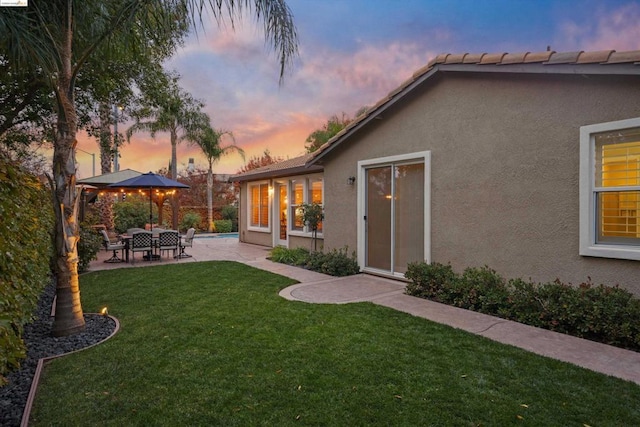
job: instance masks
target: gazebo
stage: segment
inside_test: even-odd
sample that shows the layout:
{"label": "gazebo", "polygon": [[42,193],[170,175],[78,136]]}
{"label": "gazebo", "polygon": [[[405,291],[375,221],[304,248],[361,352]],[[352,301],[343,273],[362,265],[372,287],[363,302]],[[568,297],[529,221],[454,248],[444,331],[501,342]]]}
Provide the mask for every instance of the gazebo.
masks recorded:
{"label": "gazebo", "polygon": [[76,183],[81,189],[82,193],[81,195],[82,199],[80,214],[80,219],[84,221],[85,211],[88,203],[92,203],[101,191],[114,191],[108,188],[108,185],[119,182],[142,175],[142,173],[131,169],[125,169],[117,172],[108,173],[88,178],[77,180]]}

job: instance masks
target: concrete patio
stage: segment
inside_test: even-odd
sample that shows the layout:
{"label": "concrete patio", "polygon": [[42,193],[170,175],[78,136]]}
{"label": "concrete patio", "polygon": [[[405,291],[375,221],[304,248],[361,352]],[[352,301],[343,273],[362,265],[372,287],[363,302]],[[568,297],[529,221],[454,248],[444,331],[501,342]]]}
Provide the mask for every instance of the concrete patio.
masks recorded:
{"label": "concrete patio", "polygon": [[193,246],[185,251],[193,257],[178,259],[164,256],[160,261],[143,261],[137,258],[135,263],[105,263],[112,253],[100,250],[98,260],[91,263],[90,271],[118,268],[142,268],[147,266],[217,260],[235,261],[294,279],[300,283],[281,290],[280,295],[286,299],[314,303],[340,304],[358,302],[371,302],[456,328],[541,355],[570,363],[595,371],[640,384],[640,353],[533,327],[483,314],[457,308],[410,296],[404,294],[404,283],[397,281],[363,274],[341,278],[334,277],[296,267],[275,263],[266,259],[270,248],[242,243],[235,238],[217,238],[212,235],[200,234],[194,240]]}

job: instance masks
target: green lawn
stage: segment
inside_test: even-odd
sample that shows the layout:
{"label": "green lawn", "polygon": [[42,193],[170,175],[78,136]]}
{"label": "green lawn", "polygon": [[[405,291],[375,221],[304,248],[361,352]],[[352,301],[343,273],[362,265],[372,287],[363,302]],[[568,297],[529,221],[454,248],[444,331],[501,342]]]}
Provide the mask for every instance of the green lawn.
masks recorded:
{"label": "green lawn", "polygon": [[324,425],[549,426],[640,426],[640,386],[535,355],[383,307],[367,303],[340,305],[317,305],[283,300],[277,292],[293,282],[289,279],[232,262],[205,262],[97,272],[80,277],[84,311],[95,312],[105,305],[121,321],[121,331],[101,346],[51,362],[45,369],[32,414],[32,425],[142,425],[224,425]]}

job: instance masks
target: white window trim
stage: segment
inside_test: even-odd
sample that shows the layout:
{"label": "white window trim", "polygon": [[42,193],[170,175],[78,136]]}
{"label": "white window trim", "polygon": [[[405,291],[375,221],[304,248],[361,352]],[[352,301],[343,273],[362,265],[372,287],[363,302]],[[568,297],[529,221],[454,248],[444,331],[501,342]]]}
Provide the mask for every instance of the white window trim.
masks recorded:
{"label": "white window trim", "polygon": [[[309,181],[315,179],[320,179],[322,183],[322,205],[324,210],[325,196],[325,180],[323,174],[316,174],[312,175],[306,175],[290,177],[287,180],[287,189],[290,199],[291,181],[299,180],[303,180],[303,203],[309,203],[308,197],[309,185]],[[313,233],[309,229],[307,225],[304,225],[304,231],[297,230],[293,230],[293,219],[290,214],[291,204],[288,204],[289,213],[288,218],[287,231],[289,236],[304,237],[313,238]],[[323,238],[323,232],[317,232],[317,238]]]}
{"label": "white window trim", "polygon": [[[256,232],[271,233],[273,211],[272,202],[273,198],[272,196],[273,188],[271,184],[267,179],[263,181],[254,181],[247,184],[247,230]],[[251,197],[251,188],[255,186],[259,186],[267,183],[268,187],[268,227],[253,226],[251,225],[252,207],[253,207]]]}
{"label": "white window trim", "polygon": [[580,142],[579,205],[580,209],[579,216],[580,229],[579,242],[579,255],[587,256],[634,260],[640,260],[640,246],[619,245],[596,243],[596,226],[597,216],[595,210],[595,138],[594,134],[609,131],[640,127],[640,118],[629,119],[584,126],[580,127]]}
{"label": "white window trim", "polygon": [[[431,199],[431,151],[418,152],[359,161],[358,164],[357,190],[358,194],[357,199],[357,255],[359,266],[366,266],[365,254],[366,240],[364,224],[364,220],[366,191],[366,168],[381,164],[409,161],[424,162],[424,254],[425,262],[431,263],[431,215],[430,211]],[[375,272],[374,269],[360,267],[365,271],[370,271]]]}

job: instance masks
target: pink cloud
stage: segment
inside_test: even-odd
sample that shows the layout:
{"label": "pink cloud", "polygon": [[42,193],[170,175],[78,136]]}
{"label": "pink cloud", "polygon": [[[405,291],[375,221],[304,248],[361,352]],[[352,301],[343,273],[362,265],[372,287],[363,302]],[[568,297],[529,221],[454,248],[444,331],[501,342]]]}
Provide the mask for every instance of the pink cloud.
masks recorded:
{"label": "pink cloud", "polygon": [[[353,52],[300,45],[300,58],[291,74],[287,76],[283,86],[278,86],[278,65],[265,47],[262,32],[253,25],[238,26],[235,32],[211,28],[200,34],[198,40],[193,39],[167,64],[182,74],[181,86],[206,103],[205,111],[210,115],[214,127],[232,131],[239,146],[245,150],[248,158],[262,153],[267,147],[275,156],[294,157],[304,153],[304,143],[308,135],[322,126],[331,115],[345,113],[351,116],[362,106],[372,105],[425,64],[437,53],[428,51],[417,43],[403,43],[396,41],[373,45],[360,41]],[[167,136],[159,133],[155,140],[144,134],[135,134],[131,143],[122,148],[121,168],[129,167],[141,171],[156,170],[167,165],[170,158],[170,147]],[[196,148],[181,144],[178,148],[178,168],[185,166],[190,156],[203,165],[205,161]],[[221,159],[216,168],[220,173],[234,173],[243,165],[239,156],[231,155]]]}
{"label": "pink cloud", "polygon": [[612,11],[598,10],[594,12],[598,17],[591,25],[580,22],[567,21],[561,26],[558,44],[562,46],[570,45],[572,49],[593,50],[603,50],[614,49],[620,51],[640,49],[640,3],[630,3]]}

